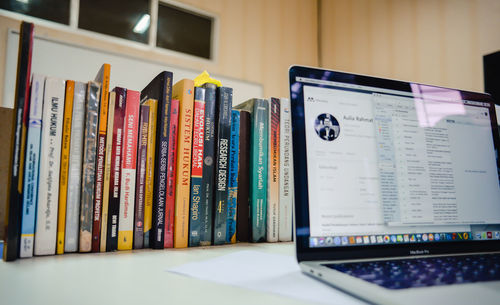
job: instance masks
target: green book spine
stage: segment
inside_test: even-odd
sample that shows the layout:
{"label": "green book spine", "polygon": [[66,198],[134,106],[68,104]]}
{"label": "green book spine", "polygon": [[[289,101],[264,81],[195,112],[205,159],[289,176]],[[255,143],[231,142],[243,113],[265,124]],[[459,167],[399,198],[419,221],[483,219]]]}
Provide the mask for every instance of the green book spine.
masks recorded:
{"label": "green book spine", "polygon": [[269,106],[267,100],[259,99],[255,99],[253,106],[253,116],[251,132],[251,139],[250,180],[250,190],[251,198],[250,198],[252,241],[257,242],[265,241],[266,237],[267,201],[268,157],[268,126]]}

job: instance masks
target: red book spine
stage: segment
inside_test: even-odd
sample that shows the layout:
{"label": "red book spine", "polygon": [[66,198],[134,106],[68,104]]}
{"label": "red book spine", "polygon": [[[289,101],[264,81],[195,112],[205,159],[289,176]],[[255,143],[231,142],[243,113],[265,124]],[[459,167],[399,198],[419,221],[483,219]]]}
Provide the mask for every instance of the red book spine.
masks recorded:
{"label": "red book spine", "polygon": [[179,117],[179,100],[172,100],[171,105],[171,109],[169,127],[170,132],[169,139],[170,146],[168,148],[168,158],[167,181],[165,211],[165,223],[164,248],[173,248],[174,224],[175,202],[175,189],[177,150],[178,121]]}

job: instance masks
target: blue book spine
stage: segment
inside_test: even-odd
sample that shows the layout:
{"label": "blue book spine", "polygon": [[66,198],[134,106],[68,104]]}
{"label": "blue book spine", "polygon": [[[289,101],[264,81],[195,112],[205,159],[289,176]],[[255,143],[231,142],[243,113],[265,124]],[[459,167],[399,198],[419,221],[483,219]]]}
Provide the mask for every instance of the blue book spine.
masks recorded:
{"label": "blue book spine", "polygon": [[228,194],[227,215],[227,228],[226,243],[236,243],[237,198],[238,186],[238,175],[239,169],[238,165],[239,155],[239,141],[240,119],[240,112],[236,110],[232,110],[231,117],[231,128],[229,162]]}
{"label": "blue book spine", "polygon": [[26,149],[24,175],[23,192],[21,230],[20,257],[33,257],[33,249],[38,191],[41,135],[43,100],[45,76],[33,74],[31,93],[31,98]]}

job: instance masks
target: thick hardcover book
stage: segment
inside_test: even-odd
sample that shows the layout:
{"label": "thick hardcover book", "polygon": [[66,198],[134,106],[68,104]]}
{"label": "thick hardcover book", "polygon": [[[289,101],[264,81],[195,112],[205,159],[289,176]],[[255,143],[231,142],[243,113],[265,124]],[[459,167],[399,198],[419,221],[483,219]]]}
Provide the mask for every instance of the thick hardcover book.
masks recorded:
{"label": "thick hardcover book", "polygon": [[141,92],[141,102],[150,99],[154,99],[158,100],[158,112],[156,124],[157,128],[156,136],[155,171],[154,177],[153,215],[153,219],[150,242],[151,247],[155,249],[164,249],[165,206],[167,182],[167,168],[171,165],[168,164],[169,134],[169,122],[170,108],[172,96],[172,84],[173,76],[172,72],[163,71],[152,80]]}
{"label": "thick hardcover book", "polygon": [[74,92],[75,82],[69,79],[66,83],[66,87],[64,109],[62,143],[60,165],[60,176],[59,199],[58,217],[57,236],[57,241],[56,254],[63,254],[64,252],[65,231],[66,219],[67,195],[69,168],[69,156],[70,150],[71,130],[73,110]]}
{"label": "thick hardcover book", "polygon": [[62,79],[47,77],[45,82],[44,105],[42,119],[42,135],[41,146],[40,165],[39,178],[40,180],[39,187],[34,252],[35,255],[54,255],[56,251],[57,217],[58,211],[59,184],[61,145],[63,125],[64,105],[65,83]]}
{"label": "thick hardcover book", "polygon": [[201,185],[203,174],[203,155],[205,112],[205,88],[195,87],[194,108],[194,119],[193,126],[192,149],[191,176],[190,212],[189,221],[189,246],[200,246],[200,241],[201,222],[200,213],[200,205],[202,194],[201,189]]}
{"label": "thick hardcover book", "polygon": [[175,198],[174,233],[174,248],[184,248],[188,246],[189,224],[189,209],[191,165],[192,134],[193,120],[194,92],[194,80],[184,79],[175,84],[173,88],[173,98],[179,100],[179,123],[178,136],[177,159],[176,190]]}
{"label": "thick hardcover book", "polygon": [[245,110],[240,110],[240,126],[239,149],[239,157],[238,164],[239,162],[238,182],[237,205],[237,228],[236,230],[237,240],[243,242],[247,242],[251,241],[250,234],[249,202],[250,198],[249,192],[250,186],[249,182],[250,160],[251,126],[251,113]]}
{"label": "thick hardcover book", "polygon": [[205,88],[205,118],[204,123],[205,127],[204,136],[204,144],[203,153],[204,157],[203,166],[203,174],[201,186],[201,199],[199,207],[200,219],[200,246],[206,246],[211,245],[213,234],[212,227],[213,229],[213,200],[214,190],[213,192],[215,165],[214,167],[215,153],[215,128],[216,92],[217,86],[211,83],[207,83],[202,86]]}
{"label": "thick hardcover book", "polygon": [[104,176],[103,185],[101,217],[100,240],[100,252],[106,252],[108,222],[109,200],[110,194],[109,190],[110,182],[111,167],[112,151],[113,135],[114,119],[114,115],[116,96],[116,92],[110,92],[108,100],[108,117],[107,121],[106,142],[105,162],[104,169]]}
{"label": "thick hardcover book", "polygon": [[108,224],[106,244],[106,251],[113,251],[117,250],[118,244],[119,217],[120,207],[120,200],[122,157],[123,146],[124,124],[127,90],[124,88],[116,87],[112,90],[115,92],[115,102],[112,145],[111,166],[109,191],[108,218]]}
{"label": "thick hardcover book", "polygon": [[267,100],[263,99],[252,99],[237,106],[238,109],[244,109],[252,112],[251,141],[250,170],[250,208],[251,230],[251,242],[257,242],[265,241],[266,237],[267,191],[268,165],[268,127],[269,105]]}
{"label": "thick hardcover book", "polygon": [[285,98],[281,98],[280,101],[281,105],[280,110],[280,178],[280,198],[279,221],[279,241],[292,241],[293,197],[293,193],[293,165],[292,142],[291,117],[291,112],[290,101]]}
{"label": "thick hardcover book", "polygon": [[92,252],[99,252],[100,246],[101,211],[102,205],[105,163],[106,141],[107,124],[108,114],[109,89],[110,75],[110,64],[103,64],[95,78],[95,81],[101,83],[100,105],[99,124],[97,147],[95,183],[95,191],[94,200],[93,217],[92,240]]}
{"label": "thick hardcover book", "polygon": [[122,164],[120,206],[118,240],[118,250],[128,250],[132,249],[133,243],[133,239],[135,191],[137,152],[137,141],[139,121],[140,97],[140,92],[131,90],[127,90],[125,118],[124,119],[124,134],[123,141]]}
{"label": "thick hardcover book", "polygon": [[172,248],[174,245],[174,225],[175,203],[176,186],[177,162],[178,127],[179,125],[179,100],[173,99],[171,102],[171,107],[169,127],[170,133],[169,137],[168,160],[167,178],[166,201],[164,209],[164,219],[165,223],[164,232],[164,248]]}
{"label": "thick hardcover book", "polygon": [[280,100],[276,98],[270,98],[269,119],[269,147],[269,161],[268,193],[267,216],[267,242],[277,242],[279,238],[279,213],[280,205],[279,207],[280,193],[279,175],[280,167]]}
{"label": "thick hardcover book", "polygon": [[21,232],[20,255],[21,258],[33,256],[33,247],[35,228],[35,217],[38,193],[38,186],[40,155],[40,148],[42,119],[43,99],[45,76],[34,74],[32,80],[31,89],[28,130],[26,145],[24,181],[23,186],[23,198]]}
{"label": "thick hardcover book", "polygon": [[29,104],[29,88],[31,69],[31,63],[33,44],[33,32],[34,26],[30,23],[22,22],[20,28],[20,35],[18,53],[18,59],[14,107],[14,116],[12,130],[14,131],[12,135],[11,158],[9,164],[9,172],[10,178],[7,188],[9,193],[6,206],[5,237],[3,256],[4,261],[12,261],[18,258],[20,246],[21,224],[22,194],[22,172],[20,168],[24,151],[23,120],[27,115]]}
{"label": "thick hardcover book", "polygon": [[98,135],[99,109],[101,84],[93,81],[89,81],[87,90],[86,115],[84,137],[84,149],[82,177],[82,191],[81,198],[80,221],[79,252],[90,252],[92,247],[93,212],[95,189],[95,181],[96,159]]}
{"label": "thick hardcover book", "polygon": [[148,132],[149,118],[149,112],[150,106],[146,103],[140,104],[138,139],[136,180],[135,201],[134,230],[133,242],[134,244],[134,249],[141,249],[144,245],[144,216],[145,194],[146,167],[147,155]]}
{"label": "thick hardcover book", "polygon": [[231,122],[232,100],[232,88],[224,87],[217,88],[216,123],[217,134],[216,143],[215,176],[215,186],[214,195],[215,199],[214,220],[214,232],[213,239],[215,245],[226,243],[227,227],[227,223],[228,177],[228,167],[231,129],[230,131]]}
{"label": "thick hardcover book", "polygon": [[149,107],[149,115],[147,152],[146,167],[145,192],[144,222],[144,248],[150,248],[150,233],[152,225],[153,196],[154,180],[154,166],[155,154],[156,132],[156,127],[157,109],[158,101],[154,99],[150,99],[145,102]]}
{"label": "thick hardcover book", "polygon": [[231,132],[229,156],[229,164],[228,187],[227,217],[227,226],[226,243],[236,243],[236,233],[237,211],[238,176],[239,143],[240,121],[240,114],[238,110],[232,110],[231,115]]}
{"label": "thick hardcover book", "polygon": [[71,128],[68,180],[66,211],[65,238],[64,248],[65,252],[77,252],[79,240],[79,224],[80,206],[81,192],[82,170],[83,150],[85,122],[86,100],[87,84],[80,82],[75,82],[73,105],[73,112]]}

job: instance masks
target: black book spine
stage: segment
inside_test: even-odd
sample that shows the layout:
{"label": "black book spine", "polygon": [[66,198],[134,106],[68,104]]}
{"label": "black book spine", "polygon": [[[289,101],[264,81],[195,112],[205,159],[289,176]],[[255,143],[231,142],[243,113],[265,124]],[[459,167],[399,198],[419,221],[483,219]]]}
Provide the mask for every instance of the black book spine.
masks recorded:
{"label": "black book spine", "polygon": [[169,139],[169,131],[170,111],[172,95],[172,84],[173,76],[172,72],[163,71],[148,84],[141,92],[141,103],[148,99],[154,99],[158,100],[157,131],[156,137],[154,185],[153,198],[153,210],[152,227],[150,237],[150,246],[154,249],[164,249],[165,207],[167,180],[168,157]]}
{"label": "black book spine", "polygon": [[15,260],[19,257],[20,245],[22,205],[22,180],[20,177],[23,162],[22,157],[24,154],[26,128],[23,128],[23,122],[29,111],[29,88],[31,69],[31,63],[33,44],[33,35],[34,25],[30,23],[22,22],[20,32],[16,86],[14,105],[14,113],[12,143],[12,151],[10,163],[10,177],[9,194],[6,213],[7,220],[5,224],[5,240],[3,257],[5,261],[11,261]]}
{"label": "black book spine", "polygon": [[230,131],[231,121],[232,99],[232,88],[222,87],[217,89],[217,108],[216,112],[217,118],[217,142],[216,150],[215,191],[214,226],[214,233],[213,238],[216,245],[226,243],[227,223],[228,177],[229,151],[231,130]]}
{"label": "black book spine", "polygon": [[212,240],[213,202],[214,171],[215,169],[214,163],[215,157],[215,136],[216,128],[215,124],[216,96],[216,85],[207,83],[203,87],[206,89],[205,94],[205,119],[204,142],[204,156],[202,182],[201,185],[202,194],[199,207],[200,215],[200,245],[205,246],[210,245]]}
{"label": "black book spine", "polygon": [[239,147],[240,151],[239,160],[238,186],[237,203],[237,228],[236,232],[238,241],[245,242],[250,242],[250,232],[249,203],[250,198],[249,195],[250,182],[249,178],[250,162],[250,152],[251,130],[251,113],[243,110],[240,113],[240,128]]}

